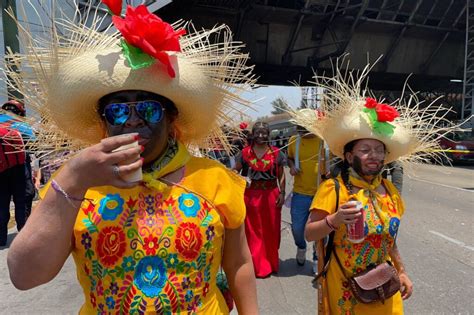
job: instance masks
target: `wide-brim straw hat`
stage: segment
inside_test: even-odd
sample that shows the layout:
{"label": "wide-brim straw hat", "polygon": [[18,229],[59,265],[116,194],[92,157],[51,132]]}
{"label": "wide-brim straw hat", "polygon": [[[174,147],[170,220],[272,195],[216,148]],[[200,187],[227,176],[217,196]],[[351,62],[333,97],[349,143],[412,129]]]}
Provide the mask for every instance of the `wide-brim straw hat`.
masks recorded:
{"label": "wide-brim straw hat", "polygon": [[33,33],[19,24],[21,42],[24,47],[25,54],[10,54],[9,59],[15,61],[22,71],[18,74],[8,68],[3,71],[12,78],[11,85],[24,95],[26,104],[41,117],[41,124],[34,124],[42,133],[35,145],[40,147],[42,142],[57,142],[61,148],[67,147],[74,150],[99,142],[105,135],[104,125],[97,111],[99,98],[111,93],[126,90],[142,90],[162,95],[173,101],[179,112],[174,124],[179,139],[187,145],[203,147],[219,138],[224,139],[220,126],[228,124],[251,104],[239,96],[242,92],[251,88],[255,81],[252,72],[252,67],[247,65],[248,55],[241,52],[242,43],[233,41],[229,28],[225,25],[217,26],[209,30],[196,30],[191,23],[178,22],[171,26],[176,29],[185,28],[188,33],[179,39],[181,52],[169,52],[170,60],[175,72],[175,77],[170,76],[165,65],[157,61],[151,66],[133,70],[122,53],[120,45],[121,35],[109,28],[99,32],[104,23],[95,12],[89,12],[88,26],[68,18],[56,18],[52,20],[53,27],[44,27],[44,34]]}
{"label": "wide-brim straw hat", "polygon": [[[334,76],[314,76],[316,86],[325,89],[318,110],[307,109],[291,112],[294,122],[323,139],[333,154],[344,160],[344,146],[354,140],[367,139],[374,139],[383,142],[386,149],[385,164],[396,160],[422,162],[434,160],[441,160],[443,153],[438,141],[447,134],[460,128],[444,118],[449,111],[442,106],[433,103],[426,104],[418,99],[416,93],[411,93],[406,102],[402,98],[391,104],[381,104],[370,97],[371,93],[366,86],[371,66],[369,65],[361,71],[354,71],[344,70],[343,61],[338,60],[333,68]],[[390,121],[382,122],[391,132],[380,132],[374,125],[374,121],[367,112],[366,104],[369,100],[374,101],[386,107],[390,107],[397,110],[399,116]]]}

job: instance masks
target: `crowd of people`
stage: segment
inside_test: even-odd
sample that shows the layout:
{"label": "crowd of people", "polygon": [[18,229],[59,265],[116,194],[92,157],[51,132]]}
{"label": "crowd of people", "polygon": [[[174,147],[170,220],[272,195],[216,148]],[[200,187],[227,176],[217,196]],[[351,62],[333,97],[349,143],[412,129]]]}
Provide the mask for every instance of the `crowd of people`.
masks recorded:
{"label": "crowd of people", "polygon": [[[365,78],[336,77],[317,83],[327,90],[318,111],[308,109],[291,112],[298,131],[286,144],[284,138],[270,139],[270,126],[262,121],[240,125],[240,131],[230,136],[221,125],[230,121],[239,103],[250,105],[237,93],[253,85],[252,67],[246,66],[248,55],[239,52],[240,44],[232,42],[225,27],[203,30],[174,28],[149,12],[146,6],[128,6],[123,16],[121,1],[102,1],[108,5],[117,34],[104,34],[91,27],[72,21],[65,36],[52,27],[47,46],[24,35],[26,49],[22,59],[33,71],[37,95],[24,95],[34,99],[44,121],[55,121],[48,125],[49,141],[56,141],[51,128],[56,128],[61,141],[67,140],[61,150],[75,152],[49,179],[39,193],[41,200],[26,220],[30,198],[24,185],[39,186],[39,173],[34,176],[27,158],[28,143],[18,131],[5,126],[1,133],[11,133],[21,150],[9,148],[10,155],[1,162],[15,160],[1,171],[1,226],[0,245],[5,245],[11,195],[16,205],[18,233],[8,251],[8,266],[12,283],[21,290],[31,289],[55,278],[69,256],[73,257],[84,298],[79,314],[131,313],[188,314],[228,314],[234,304],[240,314],[258,314],[256,278],[267,278],[279,272],[279,255],[282,207],[287,196],[285,172],[294,178],[290,210],[297,265],[305,265],[307,248],[312,248],[313,264],[322,261],[326,268],[317,275],[327,283],[325,314],[403,314],[403,300],[410,297],[413,287],[397,246],[397,234],[405,209],[401,195],[402,167],[396,160],[418,153],[420,141],[429,141],[430,137],[419,138],[408,126],[414,123],[409,111],[398,112],[396,108],[366,97],[359,83]],[[329,258],[318,256],[312,242],[326,241]],[[5,108],[21,119],[25,112],[15,101]],[[30,91],[27,81],[14,80],[19,91]],[[326,170],[326,149],[330,149],[332,167]],[[138,23],[149,27],[148,32],[133,26]],[[417,118],[417,130],[423,129],[422,119]],[[375,286],[358,286],[360,279]],[[223,42],[210,44],[210,38],[217,38]],[[208,138],[214,139],[213,146],[206,146]],[[211,158],[197,157],[195,151]],[[36,148],[58,148],[51,145]],[[394,183],[384,177],[385,171]]]}

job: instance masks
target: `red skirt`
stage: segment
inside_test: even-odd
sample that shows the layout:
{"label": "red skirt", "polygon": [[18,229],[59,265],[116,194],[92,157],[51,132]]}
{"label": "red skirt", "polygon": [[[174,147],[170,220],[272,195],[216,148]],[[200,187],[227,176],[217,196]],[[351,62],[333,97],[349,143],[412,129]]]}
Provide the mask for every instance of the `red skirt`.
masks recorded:
{"label": "red skirt", "polygon": [[246,235],[254,266],[256,277],[262,278],[267,277],[274,272],[278,272],[279,264],[279,260],[278,251],[280,246],[281,232],[281,208],[276,207],[276,203],[279,195],[279,189],[276,187],[269,189],[263,189],[247,188],[245,192],[246,215],[245,224]]}

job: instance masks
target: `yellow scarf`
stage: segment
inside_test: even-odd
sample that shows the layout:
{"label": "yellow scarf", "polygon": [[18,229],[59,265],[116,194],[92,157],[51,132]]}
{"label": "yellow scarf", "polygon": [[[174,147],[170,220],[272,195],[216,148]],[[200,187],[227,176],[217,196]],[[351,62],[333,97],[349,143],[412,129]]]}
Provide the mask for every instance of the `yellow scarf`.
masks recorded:
{"label": "yellow scarf", "polygon": [[168,144],[167,148],[164,154],[152,164],[150,171],[143,173],[143,181],[147,187],[156,189],[161,191],[167,188],[167,184],[161,181],[160,182],[160,178],[184,166],[190,159],[190,155],[184,144],[178,141],[170,140]]}
{"label": "yellow scarf", "polygon": [[380,206],[378,206],[382,204],[382,196],[376,190],[381,184],[383,179],[381,174],[379,174],[373,179],[371,183],[368,182],[364,179],[351,168],[350,167],[349,177],[349,181],[351,184],[360,188],[360,190],[355,194],[351,192],[350,199],[354,198],[362,203],[365,210],[366,208],[365,206],[371,203],[378,216],[385,219],[386,214],[382,211]]}

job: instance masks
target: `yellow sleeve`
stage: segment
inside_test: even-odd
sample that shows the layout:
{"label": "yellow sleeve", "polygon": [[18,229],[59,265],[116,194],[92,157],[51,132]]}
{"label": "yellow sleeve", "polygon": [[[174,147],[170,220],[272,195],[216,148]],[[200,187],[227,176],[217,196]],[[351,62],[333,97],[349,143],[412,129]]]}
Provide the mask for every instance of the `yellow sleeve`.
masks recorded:
{"label": "yellow sleeve", "polygon": [[214,206],[221,216],[225,228],[231,229],[235,229],[239,227],[243,224],[246,214],[246,210],[244,198],[244,193],[246,186],[246,182],[241,176],[226,168],[221,163],[205,158],[192,157],[186,166],[189,172],[184,185],[194,189],[208,199]]}
{"label": "yellow sleeve", "polygon": [[288,150],[288,158],[293,159],[294,161],[295,156],[296,138],[297,137],[293,136],[289,139]]}
{"label": "yellow sleeve", "polygon": [[[336,196],[334,180],[332,179],[328,179],[321,184],[317,190],[315,197],[313,199],[310,209],[311,212],[317,209],[331,214],[335,212],[336,202]],[[341,191],[340,196],[341,198]]]}
{"label": "yellow sleeve", "polygon": [[383,182],[386,189],[387,189],[390,196],[397,210],[398,214],[402,217],[405,211],[405,207],[404,202],[399,192],[390,180],[384,179]]}
{"label": "yellow sleeve", "polygon": [[239,227],[243,224],[246,214],[246,209],[244,199],[244,193],[246,186],[246,181],[240,176],[229,170],[225,169],[223,176],[219,176],[217,180],[218,184],[217,191],[214,200],[214,205],[224,219],[224,227],[230,229],[235,229]]}

